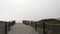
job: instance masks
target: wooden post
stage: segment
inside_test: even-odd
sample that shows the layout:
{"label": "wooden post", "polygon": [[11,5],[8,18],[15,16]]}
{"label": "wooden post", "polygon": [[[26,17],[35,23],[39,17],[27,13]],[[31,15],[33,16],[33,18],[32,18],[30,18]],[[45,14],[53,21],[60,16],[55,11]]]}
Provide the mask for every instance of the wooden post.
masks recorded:
{"label": "wooden post", "polygon": [[43,34],[45,34],[45,22],[43,22]]}

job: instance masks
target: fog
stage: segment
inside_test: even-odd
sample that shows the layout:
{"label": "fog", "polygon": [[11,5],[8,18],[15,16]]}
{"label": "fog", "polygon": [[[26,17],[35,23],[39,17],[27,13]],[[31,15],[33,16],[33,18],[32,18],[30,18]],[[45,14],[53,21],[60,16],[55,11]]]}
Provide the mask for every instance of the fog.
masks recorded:
{"label": "fog", "polygon": [[34,20],[35,21],[48,18],[56,18],[60,17],[60,0],[0,0],[0,20],[7,21],[17,20],[15,21],[20,22],[23,20]]}

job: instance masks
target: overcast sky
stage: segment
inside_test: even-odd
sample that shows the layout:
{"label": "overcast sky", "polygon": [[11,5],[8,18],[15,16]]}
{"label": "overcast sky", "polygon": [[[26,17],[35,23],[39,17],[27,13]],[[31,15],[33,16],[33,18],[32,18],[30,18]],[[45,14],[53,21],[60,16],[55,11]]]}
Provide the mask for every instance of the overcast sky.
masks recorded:
{"label": "overcast sky", "polygon": [[60,17],[60,0],[0,0],[0,20],[8,21],[13,20],[19,21],[24,20],[38,20],[46,18],[56,18]]}

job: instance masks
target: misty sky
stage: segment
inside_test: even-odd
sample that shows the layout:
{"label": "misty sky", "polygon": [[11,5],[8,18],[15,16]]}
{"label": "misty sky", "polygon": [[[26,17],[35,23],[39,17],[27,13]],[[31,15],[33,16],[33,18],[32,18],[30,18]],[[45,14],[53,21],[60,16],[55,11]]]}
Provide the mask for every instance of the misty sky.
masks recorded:
{"label": "misty sky", "polygon": [[14,20],[18,21],[25,20],[39,20],[45,18],[56,18],[60,17],[60,0],[0,0],[0,20],[6,20],[4,21]]}

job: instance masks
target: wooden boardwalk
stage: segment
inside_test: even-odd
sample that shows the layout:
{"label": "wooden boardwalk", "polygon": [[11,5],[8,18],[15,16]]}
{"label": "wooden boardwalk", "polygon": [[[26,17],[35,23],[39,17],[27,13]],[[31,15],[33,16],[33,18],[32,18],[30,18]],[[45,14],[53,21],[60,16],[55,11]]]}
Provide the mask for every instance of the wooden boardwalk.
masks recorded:
{"label": "wooden boardwalk", "polygon": [[12,27],[10,32],[7,34],[40,34],[34,30],[31,26],[25,25],[21,23],[22,24],[16,23],[18,24],[14,24],[16,25]]}

